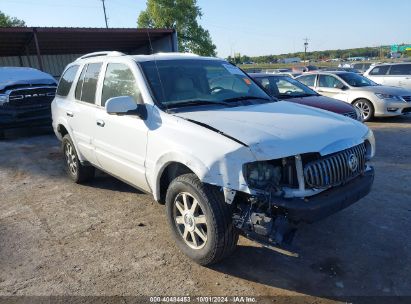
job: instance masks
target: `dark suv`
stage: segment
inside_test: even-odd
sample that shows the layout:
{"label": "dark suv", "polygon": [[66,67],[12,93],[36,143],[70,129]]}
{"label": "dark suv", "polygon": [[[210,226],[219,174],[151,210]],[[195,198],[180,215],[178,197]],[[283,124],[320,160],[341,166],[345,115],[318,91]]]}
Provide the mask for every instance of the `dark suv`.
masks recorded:
{"label": "dark suv", "polygon": [[5,129],[26,128],[37,126],[51,125],[51,110],[50,105],[55,95],[57,81],[50,75],[41,71],[32,68],[18,67],[0,67],[0,138],[4,136]]}

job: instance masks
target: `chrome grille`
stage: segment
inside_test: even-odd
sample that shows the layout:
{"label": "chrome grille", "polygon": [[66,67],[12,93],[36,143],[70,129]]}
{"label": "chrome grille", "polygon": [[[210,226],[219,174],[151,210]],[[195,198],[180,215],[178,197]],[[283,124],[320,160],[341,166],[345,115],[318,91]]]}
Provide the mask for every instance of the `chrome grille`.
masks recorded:
{"label": "chrome grille", "polygon": [[[339,184],[348,181],[362,173],[365,169],[365,160],[366,148],[364,143],[345,150],[308,163],[304,166],[304,175],[307,186],[314,188],[323,188]],[[353,163],[356,161],[357,165],[355,168]]]}
{"label": "chrome grille", "polygon": [[411,96],[402,96],[403,99],[407,102],[411,102]]}
{"label": "chrome grille", "polygon": [[344,113],[343,115],[351,118],[355,120],[357,119],[357,114],[354,110],[353,112]]}
{"label": "chrome grille", "polygon": [[23,107],[27,107],[49,105],[52,101],[55,95],[56,87],[46,86],[44,87],[24,88],[20,88],[7,91],[7,93],[9,96],[9,101],[3,105],[3,107],[18,108]]}

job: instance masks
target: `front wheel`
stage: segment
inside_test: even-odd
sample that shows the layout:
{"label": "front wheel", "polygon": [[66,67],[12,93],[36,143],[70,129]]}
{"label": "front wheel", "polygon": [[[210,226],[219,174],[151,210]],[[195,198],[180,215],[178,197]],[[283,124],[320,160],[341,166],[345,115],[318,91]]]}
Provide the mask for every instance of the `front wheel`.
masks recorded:
{"label": "front wheel", "polygon": [[374,108],[371,102],[365,99],[358,99],[360,100],[356,100],[353,104],[360,112],[362,116],[364,122],[368,121],[372,119],[374,115]]}
{"label": "front wheel", "polygon": [[87,181],[93,178],[95,174],[95,168],[91,166],[86,166],[81,163],[78,157],[78,155],[74,145],[69,135],[68,134],[63,137],[62,144],[63,151],[66,163],[66,169],[69,176],[74,182],[78,183],[82,183]]}
{"label": "front wheel", "polygon": [[186,174],[180,176],[173,180],[168,189],[166,197],[166,205],[167,217],[171,230],[173,236],[180,250],[190,258],[201,265],[209,265],[217,262],[231,254],[235,249],[238,239],[238,233],[232,223],[232,215],[231,206],[225,203],[223,194],[216,187],[202,183],[194,174]]}

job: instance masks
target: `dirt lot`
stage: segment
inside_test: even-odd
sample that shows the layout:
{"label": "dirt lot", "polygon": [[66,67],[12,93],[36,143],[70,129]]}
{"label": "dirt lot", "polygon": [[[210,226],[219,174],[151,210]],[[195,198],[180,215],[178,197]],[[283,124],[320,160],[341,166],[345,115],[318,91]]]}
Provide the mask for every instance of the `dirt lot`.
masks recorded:
{"label": "dirt lot", "polygon": [[172,240],[166,223],[164,206],[155,203],[150,196],[142,193],[109,176],[99,173],[94,181],[86,185],[74,185],[65,175],[59,143],[53,135],[19,136],[0,141],[0,295],[249,295],[304,295],[321,298],[319,302],[331,299],[343,300],[347,296],[411,295],[411,220],[411,116],[369,123],[377,137],[377,155],[373,162],[376,168],[376,180],[371,194],[355,205],[321,222],[308,226],[298,232],[294,244],[300,254],[299,258],[287,257],[260,247],[242,238],[238,249],[231,259],[211,268],[200,267],[187,259],[178,251]]}

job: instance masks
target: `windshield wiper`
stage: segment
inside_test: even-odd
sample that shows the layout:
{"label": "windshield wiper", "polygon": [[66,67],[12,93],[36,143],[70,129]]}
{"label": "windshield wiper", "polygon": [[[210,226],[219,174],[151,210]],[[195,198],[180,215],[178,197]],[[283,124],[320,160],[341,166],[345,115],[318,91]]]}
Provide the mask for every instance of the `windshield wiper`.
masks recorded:
{"label": "windshield wiper", "polygon": [[274,101],[274,99],[264,98],[266,97],[250,96],[241,96],[237,97],[229,98],[222,100],[225,102],[230,102],[246,100],[253,99],[265,100],[270,101]]}
{"label": "windshield wiper", "polygon": [[213,105],[221,105],[230,106],[230,104],[224,101],[219,101],[201,100],[190,100],[188,101],[180,102],[173,104],[167,106],[167,109],[174,108],[183,107],[194,106]]}

